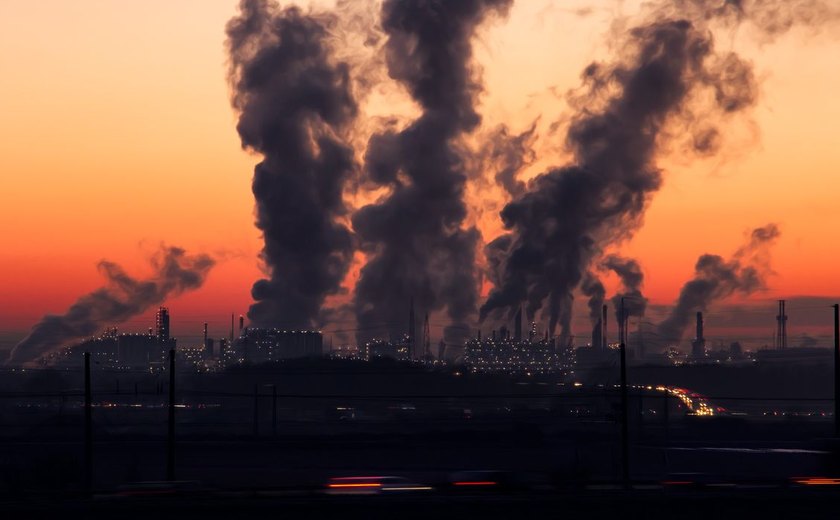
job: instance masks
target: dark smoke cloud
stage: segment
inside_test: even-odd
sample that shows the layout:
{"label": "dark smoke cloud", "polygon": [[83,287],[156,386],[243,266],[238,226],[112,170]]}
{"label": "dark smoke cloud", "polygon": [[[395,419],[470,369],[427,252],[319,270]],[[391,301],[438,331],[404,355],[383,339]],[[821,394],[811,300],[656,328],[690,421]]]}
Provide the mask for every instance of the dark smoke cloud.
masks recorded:
{"label": "dark smoke cloud", "polygon": [[[705,154],[715,145],[715,122],[723,115],[739,111],[753,103],[756,89],[750,65],[733,54],[715,54],[711,33],[685,19],[657,19],[628,30],[615,47],[623,49],[615,63],[592,63],[583,72],[584,90],[570,100],[576,109],[567,134],[567,146],[574,155],[574,165],[544,173],[531,181],[528,191],[510,202],[500,214],[509,232],[487,246],[489,264],[499,265],[500,278],[481,311],[482,319],[499,310],[513,308],[526,301],[529,319],[546,304],[550,330],[553,334],[559,322],[562,335],[570,335],[572,291],[580,284],[583,275],[605,246],[629,239],[640,224],[650,196],[661,186],[661,174],[654,162],[671,124],[680,126],[683,134],[704,136],[692,139],[695,152]],[[712,90],[711,103],[698,104],[699,93]]]}
{"label": "dark smoke cloud", "polygon": [[29,335],[13,349],[7,363],[17,365],[32,361],[72,341],[91,336],[107,326],[121,323],[144,312],[150,308],[184,292],[199,288],[204,282],[208,273],[215,263],[209,255],[187,255],[184,250],[176,247],[166,247],[150,261],[156,273],[148,279],[138,280],[128,275],[119,265],[102,260],[97,267],[107,280],[107,285],[81,297],[62,315],[48,315],[35,325]]}
{"label": "dark smoke cloud", "polygon": [[257,281],[252,288],[253,303],[247,315],[258,326],[281,325],[304,328],[317,325],[322,304],[327,296],[339,293],[354,252],[352,232],[338,220],[346,217],[347,211],[342,196],[343,187],[356,166],[345,136],[357,112],[349,75],[349,64],[334,60],[330,32],[337,22],[333,15],[304,13],[296,7],[280,8],[273,2],[262,0],[242,0],[240,14],[229,22],[227,28],[233,106],[240,113],[237,127],[243,146],[264,155],[264,160],[255,167],[252,189],[256,200],[257,227],[263,232],[265,244],[261,254],[266,266],[268,278]]}
{"label": "dark smoke cloud", "polygon": [[478,285],[475,256],[480,233],[474,228],[463,226],[467,211],[463,198],[467,174],[459,138],[477,127],[481,120],[474,107],[481,85],[472,65],[472,40],[479,25],[491,14],[505,15],[512,0],[386,0],[382,6],[381,23],[387,38],[384,48],[389,75],[405,87],[421,109],[421,115],[402,130],[387,130],[370,138],[366,154],[366,170],[371,181],[390,190],[390,194],[380,201],[362,208],[353,215],[353,225],[368,260],[357,283],[355,303],[358,327],[365,332],[384,326],[393,335],[405,332],[408,302],[413,296],[417,307],[425,312],[445,309],[451,324],[444,332],[448,342],[457,343],[468,330],[468,322],[476,307]]}
{"label": "dark smoke cloud", "polygon": [[745,22],[757,30],[760,38],[765,41],[770,41],[788,32],[795,27],[802,27],[815,32],[830,24],[840,22],[840,4],[833,0],[671,0],[653,4],[653,11],[660,16],[680,16],[714,22],[729,27],[737,27]]}
{"label": "dark smoke cloud", "polygon": [[695,276],[682,287],[679,297],[667,318],[658,325],[656,335],[664,341],[675,344],[679,342],[685,330],[692,322],[697,311],[704,311],[715,301],[728,297],[737,292],[747,296],[765,287],[765,277],[769,268],[767,262],[768,249],[780,235],[778,227],[772,223],[752,231],[749,242],[737,251],[729,261],[717,255],[705,254],[700,256],[695,266]]}
{"label": "dark smoke cloud", "polygon": [[484,151],[485,159],[482,163],[485,169],[497,170],[494,177],[496,183],[504,188],[506,192],[512,196],[518,196],[526,191],[526,183],[516,178],[519,173],[536,159],[536,153],[533,147],[536,136],[536,122],[527,129],[517,134],[511,132],[507,125],[500,125],[491,131],[484,141]]}
{"label": "dark smoke cloud", "polygon": [[606,291],[603,285],[596,275],[591,272],[587,272],[583,278],[580,287],[583,294],[588,297],[587,306],[588,306],[590,321],[593,326],[597,324],[602,318],[602,308],[604,303]]}
{"label": "dark smoke cloud", "polygon": [[641,289],[643,284],[644,276],[640,266],[636,260],[615,255],[610,255],[604,259],[602,264],[604,268],[611,270],[619,276],[622,285],[620,291],[611,298],[617,321],[621,321],[620,312],[622,298],[625,316],[644,316],[647,305],[647,300],[644,296]]}

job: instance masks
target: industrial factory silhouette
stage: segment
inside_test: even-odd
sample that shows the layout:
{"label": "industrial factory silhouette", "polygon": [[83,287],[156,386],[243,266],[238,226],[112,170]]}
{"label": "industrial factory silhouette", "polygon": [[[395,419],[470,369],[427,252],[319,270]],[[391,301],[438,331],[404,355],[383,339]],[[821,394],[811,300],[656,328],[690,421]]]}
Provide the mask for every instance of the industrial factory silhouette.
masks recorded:
{"label": "industrial factory silhouette", "polygon": [[833,0],[655,0],[640,2],[487,0],[245,1],[193,4],[152,1],[133,4],[6,4],[0,7],[0,60],[9,70],[0,86],[4,115],[0,169],[8,174],[0,273],[0,509],[10,518],[226,518],[230,517],[465,518],[565,515],[592,518],[833,517],[840,486],[840,301],[832,223],[839,215],[833,196],[838,114],[835,65],[840,8]]}

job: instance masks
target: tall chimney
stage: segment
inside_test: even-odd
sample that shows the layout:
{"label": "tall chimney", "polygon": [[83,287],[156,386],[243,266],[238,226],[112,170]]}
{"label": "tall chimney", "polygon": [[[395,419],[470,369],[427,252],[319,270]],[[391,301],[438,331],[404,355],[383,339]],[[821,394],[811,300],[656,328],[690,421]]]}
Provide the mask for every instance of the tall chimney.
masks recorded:
{"label": "tall chimney", "polygon": [[430,334],[429,315],[426,311],[424,322],[423,335],[423,345],[422,343],[423,352],[422,357],[425,359],[431,356],[430,341]]}
{"label": "tall chimney", "polygon": [[703,316],[702,312],[697,312],[696,317],[696,336],[692,344],[692,358],[697,359],[702,359],[706,357],[705,345]]}
{"label": "tall chimney", "polygon": [[243,330],[244,326],[244,316],[240,315],[239,320],[239,333],[241,334]]}
{"label": "tall chimney", "polygon": [[703,316],[702,312],[697,312],[696,317],[696,337],[699,341],[704,339],[703,320]]}
{"label": "tall chimney", "polygon": [[785,310],[785,300],[779,300],[779,312],[777,316],[777,323],[776,346],[777,349],[783,349],[787,348],[787,343],[786,326],[787,318]]}
{"label": "tall chimney", "polygon": [[232,312],[231,316],[230,333],[229,341],[232,346],[234,339],[234,315]]}
{"label": "tall chimney", "polygon": [[603,327],[601,338],[602,342],[601,349],[606,350],[608,346],[608,307],[605,303],[602,308],[602,316],[601,320]]}
{"label": "tall chimney", "polygon": [[522,341],[522,308],[520,304],[514,319],[515,320],[514,325],[514,341],[518,342]]}
{"label": "tall chimney", "polygon": [[412,296],[410,300],[409,319],[408,329],[409,343],[408,347],[409,351],[409,359],[412,359],[416,357],[416,342],[415,333],[416,335],[415,326],[416,328],[415,320],[414,301]]}
{"label": "tall chimney", "polygon": [[204,321],[203,328],[203,348],[207,348],[208,330],[208,323]]}

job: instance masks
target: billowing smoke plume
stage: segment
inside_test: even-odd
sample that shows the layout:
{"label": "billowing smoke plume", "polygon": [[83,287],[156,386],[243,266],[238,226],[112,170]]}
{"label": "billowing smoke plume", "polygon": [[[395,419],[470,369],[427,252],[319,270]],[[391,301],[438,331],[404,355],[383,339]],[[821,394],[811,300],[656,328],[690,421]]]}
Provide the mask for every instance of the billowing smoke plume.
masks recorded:
{"label": "billowing smoke plume", "polygon": [[497,171],[494,177],[496,183],[504,188],[506,192],[512,196],[520,196],[526,189],[525,183],[516,177],[525,166],[529,165],[537,157],[533,147],[536,136],[536,122],[531,127],[517,134],[512,134],[506,125],[500,125],[491,132],[485,140],[487,159],[484,164],[494,166]]}
{"label": "billowing smoke plume", "polygon": [[463,226],[467,212],[463,197],[467,175],[458,138],[476,128],[481,120],[474,107],[476,94],[482,89],[472,66],[472,40],[478,26],[491,14],[505,15],[512,0],[386,0],[382,7],[381,25],[387,36],[385,48],[389,76],[402,84],[421,109],[422,114],[402,131],[389,130],[371,137],[366,154],[366,170],[371,181],[390,190],[388,196],[376,203],[361,208],[353,217],[353,225],[368,260],[357,283],[355,303],[358,327],[365,332],[384,326],[393,334],[405,331],[407,304],[412,297],[423,312],[445,309],[451,324],[444,332],[448,342],[455,342],[467,332],[469,319],[477,305],[477,281],[475,256],[479,235],[475,228]]}
{"label": "billowing smoke plume", "polygon": [[621,287],[618,293],[611,299],[615,312],[617,322],[621,322],[620,310],[623,302],[624,313],[626,317],[634,316],[643,317],[647,306],[647,301],[641,290],[644,278],[643,273],[637,261],[633,259],[621,257],[617,255],[610,255],[604,259],[602,266],[611,270],[619,276],[621,283]]}
{"label": "billowing smoke plume", "polygon": [[[579,112],[572,119],[567,136],[567,146],[574,155],[575,164],[541,174],[530,183],[529,190],[509,203],[500,214],[509,232],[488,245],[489,264],[501,265],[494,289],[481,310],[482,319],[495,310],[513,308],[526,301],[529,320],[546,304],[550,330],[553,334],[559,321],[562,335],[569,335],[572,294],[590,265],[606,246],[628,239],[640,224],[650,196],[661,186],[661,174],[654,161],[670,124],[680,124],[696,151],[707,154],[716,144],[715,116],[736,112],[754,103],[755,86],[750,66],[733,54],[715,54],[711,33],[685,19],[658,19],[626,31],[626,41],[618,42],[617,48],[623,49],[617,62],[607,64],[593,63],[583,71],[584,91],[571,101]],[[709,89],[714,93],[711,103],[699,105],[700,92]]]}
{"label": "billowing smoke plume", "polygon": [[669,0],[658,4],[651,4],[655,12],[660,16],[672,16],[677,15],[691,19],[711,21],[730,27],[735,27],[747,21],[762,40],[768,41],[786,33],[796,26],[804,27],[812,31],[818,31],[827,25],[840,21],[840,4],[833,0]]}
{"label": "billowing smoke plume", "polygon": [[348,213],[342,198],[343,186],[355,168],[353,153],[345,136],[358,110],[352,93],[348,64],[335,60],[330,45],[330,29],[337,22],[333,15],[304,13],[296,7],[282,8],[266,0],[242,0],[239,16],[230,21],[227,28],[233,106],[240,113],[237,127],[243,146],[262,154],[265,159],[255,167],[252,189],[256,199],[257,226],[263,233],[265,244],[261,254],[269,277],[253,284],[252,295],[255,301],[248,313],[249,319],[258,326],[277,325],[305,328],[316,325],[325,297],[339,292],[353,256],[353,237],[348,227],[338,221]]}
{"label": "billowing smoke plume", "polygon": [[599,278],[593,272],[586,272],[580,286],[582,293],[588,297],[588,305],[590,321],[593,326],[599,324],[602,317],[602,308],[605,298],[605,289]]}
{"label": "billowing smoke plume", "polygon": [[752,231],[749,242],[737,251],[729,261],[717,255],[705,254],[700,256],[695,266],[695,276],[682,287],[678,300],[668,317],[658,325],[657,334],[662,340],[672,344],[679,343],[684,331],[692,322],[696,311],[705,311],[711,303],[736,293],[748,295],[765,287],[765,276],[769,269],[767,257],[768,249],[780,234],[778,227],[772,223]]}
{"label": "billowing smoke plume", "polygon": [[47,315],[33,328],[30,334],[13,349],[7,363],[17,365],[32,361],[72,341],[91,336],[107,326],[121,323],[144,312],[150,308],[186,291],[199,288],[204,282],[208,273],[215,263],[212,258],[204,254],[188,255],[182,249],[175,247],[166,247],[151,260],[155,273],[149,279],[139,280],[127,275],[119,265],[102,260],[97,267],[107,280],[107,285],[79,298],[63,315]]}

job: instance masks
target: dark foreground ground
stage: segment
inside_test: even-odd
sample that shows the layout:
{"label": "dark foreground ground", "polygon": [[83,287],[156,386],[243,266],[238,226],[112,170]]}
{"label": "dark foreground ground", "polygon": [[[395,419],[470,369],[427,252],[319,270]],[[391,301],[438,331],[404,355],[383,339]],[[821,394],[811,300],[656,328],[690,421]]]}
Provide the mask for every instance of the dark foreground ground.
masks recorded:
{"label": "dark foreground ground", "polygon": [[275,519],[314,518],[359,519],[415,519],[434,520],[454,518],[463,519],[542,518],[621,519],[634,518],[661,519],[788,518],[837,518],[840,513],[840,489],[826,490],[797,489],[779,490],[736,490],[724,492],[695,491],[691,492],[643,491],[578,492],[552,495],[487,496],[337,497],[284,497],[256,495],[217,497],[70,500],[32,503],[0,502],[0,511],[4,518],[24,518],[155,519]]}

